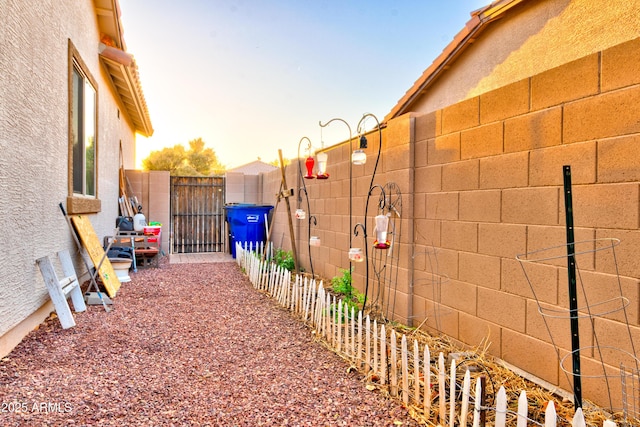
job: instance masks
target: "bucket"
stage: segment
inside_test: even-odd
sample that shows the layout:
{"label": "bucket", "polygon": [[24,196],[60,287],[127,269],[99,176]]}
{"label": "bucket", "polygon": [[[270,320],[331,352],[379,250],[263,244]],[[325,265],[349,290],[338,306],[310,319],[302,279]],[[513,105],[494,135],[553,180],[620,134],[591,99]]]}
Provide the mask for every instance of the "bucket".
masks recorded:
{"label": "bucket", "polygon": [[130,282],[131,279],[128,273],[132,263],[132,259],[118,258],[111,258],[109,259],[118,278],[121,283]]}
{"label": "bucket", "polygon": [[161,231],[161,226],[144,226],[143,229],[143,233],[146,235],[159,235]]}

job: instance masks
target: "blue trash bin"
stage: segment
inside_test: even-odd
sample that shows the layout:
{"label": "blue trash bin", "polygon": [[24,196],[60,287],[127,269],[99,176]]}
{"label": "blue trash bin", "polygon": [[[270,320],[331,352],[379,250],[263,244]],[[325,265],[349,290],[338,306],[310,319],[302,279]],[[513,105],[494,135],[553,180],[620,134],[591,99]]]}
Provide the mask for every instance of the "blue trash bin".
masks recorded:
{"label": "blue trash bin", "polygon": [[234,259],[236,256],[235,243],[239,242],[243,245],[252,242],[255,248],[257,242],[265,242],[267,237],[266,232],[265,215],[268,216],[273,207],[270,205],[259,205],[239,204],[225,206],[226,215],[226,219],[229,225],[229,243],[231,247],[231,253]]}

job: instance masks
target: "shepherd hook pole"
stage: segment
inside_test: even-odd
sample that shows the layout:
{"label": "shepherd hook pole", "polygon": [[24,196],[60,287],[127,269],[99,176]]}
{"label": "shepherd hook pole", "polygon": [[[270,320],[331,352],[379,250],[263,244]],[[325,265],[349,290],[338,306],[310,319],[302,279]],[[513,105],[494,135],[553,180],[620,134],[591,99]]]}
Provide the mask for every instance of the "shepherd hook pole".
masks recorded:
{"label": "shepherd hook pole", "polygon": [[575,409],[582,407],[582,396],[580,358],[579,324],[577,295],[576,276],[575,244],[573,216],[571,181],[571,169],[569,165],[563,165],[566,226],[567,250],[569,300],[570,308],[570,318],[572,353],[573,380],[574,402]]}

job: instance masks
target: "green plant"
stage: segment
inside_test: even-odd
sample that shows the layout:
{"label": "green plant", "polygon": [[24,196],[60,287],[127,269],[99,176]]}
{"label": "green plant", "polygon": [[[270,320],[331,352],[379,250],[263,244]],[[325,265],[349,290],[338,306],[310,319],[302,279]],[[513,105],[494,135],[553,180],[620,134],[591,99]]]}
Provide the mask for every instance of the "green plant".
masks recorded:
{"label": "green plant", "polygon": [[280,249],[276,249],[273,259],[273,262],[277,265],[289,271],[293,271],[295,268],[295,262],[291,251],[287,251]]}
{"label": "green plant", "polygon": [[[343,296],[342,300],[346,307],[343,306],[343,313],[344,318],[349,318],[353,307],[356,314],[359,311],[364,301],[364,295],[356,290],[352,285],[352,275],[350,269],[341,269],[342,276],[335,276],[331,281],[331,288],[333,292],[342,296]],[[331,313],[336,313],[337,309],[332,303]]]}
{"label": "green plant", "polygon": [[331,283],[332,290],[336,293],[341,294],[346,296],[350,296],[354,290],[352,283],[352,275],[350,269],[341,269],[342,276],[336,276],[332,278]]}

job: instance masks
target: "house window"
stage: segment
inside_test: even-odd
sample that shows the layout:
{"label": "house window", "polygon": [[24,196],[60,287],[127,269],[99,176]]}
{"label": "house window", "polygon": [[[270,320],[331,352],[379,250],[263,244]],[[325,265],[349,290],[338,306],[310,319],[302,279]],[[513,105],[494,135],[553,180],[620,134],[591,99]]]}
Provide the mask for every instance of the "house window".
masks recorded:
{"label": "house window", "polygon": [[98,167],[97,108],[97,85],[71,41],[69,41],[69,194],[67,200],[67,206],[70,213],[87,213],[100,211],[100,202],[97,198],[98,193],[97,176]]}
{"label": "house window", "polygon": [[96,196],[96,160],[95,156],[96,150],[96,94],[95,89],[76,64],[74,64],[72,77],[73,85],[72,113],[73,177],[73,193],[88,196]]}

